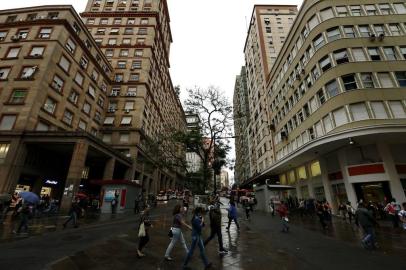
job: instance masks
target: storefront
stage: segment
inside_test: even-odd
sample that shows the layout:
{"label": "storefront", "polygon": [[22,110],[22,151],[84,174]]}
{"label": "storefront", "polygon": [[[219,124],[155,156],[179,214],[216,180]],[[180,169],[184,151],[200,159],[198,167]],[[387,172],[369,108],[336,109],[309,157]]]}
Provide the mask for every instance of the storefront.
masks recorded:
{"label": "storefront", "polygon": [[381,182],[356,183],[354,185],[353,183],[356,194],[358,201],[362,199],[363,200],[367,202],[372,201],[370,202],[383,203],[389,201],[392,197],[390,190],[389,182],[387,181],[383,181]]}

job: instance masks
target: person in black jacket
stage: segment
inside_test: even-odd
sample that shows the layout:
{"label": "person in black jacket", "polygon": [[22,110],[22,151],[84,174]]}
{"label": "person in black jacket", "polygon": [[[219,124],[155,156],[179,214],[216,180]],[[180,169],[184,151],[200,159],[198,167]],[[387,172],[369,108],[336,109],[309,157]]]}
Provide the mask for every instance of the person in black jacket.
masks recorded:
{"label": "person in black jacket", "polygon": [[71,207],[69,211],[69,218],[64,222],[63,227],[65,229],[70,221],[73,220],[74,228],[78,228],[79,226],[77,222],[78,217],[81,215],[82,209],[80,206],[80,200],[78,199],[74,201],[73,200]]}
{"label": "person in black jacket", "polygon": [[221,229],[221,223],[222,217],[219,204],[215,202],[215,204],[210,206],[210,209],[209,214],[211,231],[210,235],[204,242],[204,246],[205,246],[217,235],[219,247],[219,253],[221,254],[225,254],[228,252],[223,246],[222,234]]}
{"label": "person in black jacket", "polygon": [[361,226],[364,232],[364,236],[362,240],[362,245],[367,249],[373,249],[377,247],[376,245],[375,238],[375,231],[374,227],[375,225],[379,225],[374,218],[371,212],[368,210],[363,202],[362,201],[359,205],[357,210],[355,214],[355,223],[357,226]]}

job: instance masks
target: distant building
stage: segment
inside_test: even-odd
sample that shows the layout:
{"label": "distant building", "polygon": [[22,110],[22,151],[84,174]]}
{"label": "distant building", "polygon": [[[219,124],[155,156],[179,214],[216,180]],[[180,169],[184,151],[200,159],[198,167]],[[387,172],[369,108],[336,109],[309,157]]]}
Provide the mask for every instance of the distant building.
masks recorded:
{"label": "distant building", "polygon": [[228,171],[224,170],[222,170],[219,177],[220,178],[219,180],[219,184],[218,186],[222,188],[229,188],[230,183],[229,182],[229,175]]}

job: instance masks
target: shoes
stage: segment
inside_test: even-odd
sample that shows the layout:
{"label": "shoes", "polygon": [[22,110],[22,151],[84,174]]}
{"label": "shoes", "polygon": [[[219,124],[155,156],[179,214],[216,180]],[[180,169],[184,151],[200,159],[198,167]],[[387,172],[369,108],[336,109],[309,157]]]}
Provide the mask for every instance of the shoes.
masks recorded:
{"label": "shoes", "polygon": [[142,251],[137,250],[137,254],[139,258],[143,257],[147,256],[141,252]]}
{"label": "shoes", "polygon": [[219,250],[219,254],[226,254],[229,252],[227,250],[223,249],[221,250]]}
{"label": "shoes", "polygon": [[204,267],[206,268],[204,269],[210,269],[212,267],[212,263],[210,263]]}
{"label": "shoes", "polygon": [[164,258],[166,259],[164,260],[169,261],[173,261],[173,258],[172,258],[168,256]]}

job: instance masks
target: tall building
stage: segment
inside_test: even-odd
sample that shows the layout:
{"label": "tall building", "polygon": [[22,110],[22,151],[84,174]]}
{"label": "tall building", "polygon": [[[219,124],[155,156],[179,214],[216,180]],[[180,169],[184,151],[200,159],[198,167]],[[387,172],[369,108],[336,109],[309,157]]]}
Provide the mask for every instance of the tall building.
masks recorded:
{"label": "tall building", "polygon": [[218,187],[219,185],[220,189],[227,188],[229,188],[230,183],[229,182],[229,175],[228,171],[224,170],[222,170],[219,176],[220,176]]}
{"label": "tall building", "polygon": [[[191,149],[186,149],[186,160],[188,167],[187,169],[188,173],[195,173],[199,172],[202,168],[202,160],[200,156],[194,151],[189,150]],[[186,118],[187,128],[187,132],[200,132],[200,119],[198,114],[191,112],[187,112],[185,116]]]}
{"label": "tall building", "polygon": [[235,176],[234,178],[237,185],[241,181],[250,177],[250,155],[248,155],[248,130],[247,128],[249,124],[250,118],[248,101],[247,80],[246,71],[245,67],[242,67],[241,72],[236,78],[233,100],[233,104],[235,144],[236,157],[235,164]]}
{"label": "tall building", "polygon": [[270,110],[269,120],[274,141],[275,159],[261,175],[253,178],[251,183],[274,177],[278,178],[280,183],[292,185],[297,188],[289,194],[301,198],[327,199],[336,210],[338,204],[349,201],[355,206],[358,200],[362,200],[383,203],[394,197],[400,203],[406,201],[406,169],[405,165],[406,137],[406,40],[406,7],[404,1],[391,0],[383,1],[313,0],[304,2],[270,73],[266,88],[270,98],[267,106]]}
{"label": "tall building", "polygon": [[[163,188],[175,187],[183,172],[175,168],[161,168],[158,164],[157,155],[145,146],[173,130],[186,128],[183,109],[172,85],[169,74],[169,49],[171,41],[168,12],[165,0],[125,1],[89,1],[82,19],[71,6],[43,6],[0,11],[0,54],[3,58],[0,67],[0,193],[17,190],[30,190],[62,199],[63,207],[67,207],[79,187],[91,189],[96,187],[92,184],[98,180],[139,180],[146,193],[153,193]],[[173,157],[168,152],[184,155],[181,146],[173,144],[159,157],[169,160]]]}
{"label": "tall building", "polygon": [[[246,71],[248,98],[248,105],[250,113],[250,119],[247,128],[249,136],[247,154],[249,155],[250,167],[249,177],[256,175],[265,170],[275,159],[273,148],[272,137],[269,132],[269,125],[268,121],[269,109],[266,105],[267,101],[266,82],[270,71],[275,63],[276,58],[284,43],[295,18],[297,11],[297,7],[290,5],[255,5],[253,9],[244,49]],[[247,178],[239,180],[247,180]]]}

